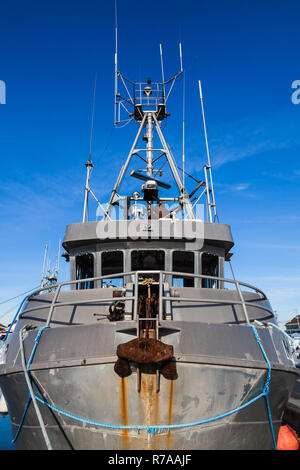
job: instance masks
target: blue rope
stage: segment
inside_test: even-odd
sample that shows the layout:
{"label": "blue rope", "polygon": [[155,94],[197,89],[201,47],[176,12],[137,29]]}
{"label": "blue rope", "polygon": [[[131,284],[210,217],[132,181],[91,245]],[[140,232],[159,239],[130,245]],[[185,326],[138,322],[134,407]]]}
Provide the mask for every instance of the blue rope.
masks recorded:
{"label": "blue rope", "polygon": [[23,413],[18,429],[14,437],[11,442],[14,443],[17,439],[21,430],[23,424],[28,408],[31,401],[31,396],[29,396]]}
{"label": "blue rope", "polygon": [[273,424],[270,405],[269,400],[269,387],[271,379],[271,365],[269,360],[266,354],[259,336],[257,331],[254,325],[248,323],[247,326],[250,326],[252,329],[256,338],[258,344],[259,344],[260,348],[268,366],[268,371],[266,380],[263,393],[265,397],[268,414],[270,426],[271,431],[272,435],[274,449],[277,450],[277,446]]}
{"label": "blue rope", "polygon": [[263,392],[248,402],[241,406],[216,417],[211,418],[195,422],[188,423],[184,424],[162,425],[153,426],[143,425],[117,425],[104,423],[79,417],[58,408],[41,399],[41,398],[35,395],[35,398],[41,403],[45,405],[49,408],[61,414],[70,418],[78,421],[96,426],[107,428],[116,429],[125,429],[130,430],[135,429],[138,433],[142,430],[147,430],[148,433],[154,434],[163,432],[167,430],[169,432],[170,429],[176,429],[195,426],[215,421],[223,418],[235,413],[236,412],[247,407],[249,405],[253,403],[265,395],[265,393]]}
{"label": "blue rope", "polygon": [[[268,398],[269,392],[269,386],[271,378],[271,364],[265,352],[261,341],[257,331],[254,325],[247,323],[246,325],[251,327],[265,359],[268,367],[267,375],[263,391],[257,396],[246,403],[230,411],[212,418],[184,424],[162,425],[153,426],[143,425],[125,425],[109,424],[83,418],[64,411],[50,404],[46,401],[35,395],[36,400],[45,405],[50,409],[74,420],[84,423],[105,428],[116,429],[125,429],[129,430],[135,429],[139,435],[141,430],[145,430],[153,435],[167,431],[170,432],[170,429],[178,429],[196,426],[222,419],[243,409],[265,396],[274,448],[277,450],[275,435],[273,427],[271,412]],[[28,370],[36,349],[42,333],[49,326],[45,326],[40,329],[36,337],[34,346],[27,365],[27,370]],[[13,441],[14,443],[17,438],[21,429],[31,396],[30,395],[18,429]]]}
{"label": "blue rope", "polygon": [[35,339],[35,343],[28,361],[26,369],[28,371],[32,361],[37,347],[41,336],[44,330],[51,327],[47,326],[44,326],[39,330],[37,335]]}
{"label": "blue rope", "polygon": [[266,380],[265,384],[264,389],[265,394],[268,395],[269,391],[269,386],[271,378],[271,365],[269,360],[266,354],[262,344],[261,340],[255,327],[253,324],[247,323],[246,325],[252,328],[253,331],[256,338],[257,342],[259,345],[263,355],[268,366],[268,371]]}

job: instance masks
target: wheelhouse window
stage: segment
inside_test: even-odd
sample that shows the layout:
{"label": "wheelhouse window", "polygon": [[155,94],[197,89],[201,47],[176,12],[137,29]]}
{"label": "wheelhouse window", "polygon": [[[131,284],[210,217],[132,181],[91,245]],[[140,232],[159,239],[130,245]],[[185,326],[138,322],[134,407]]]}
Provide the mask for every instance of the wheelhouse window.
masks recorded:
{"label": "wheelhouse window", "polygon": [[[124,256],[122,251],[111,251],[107,252],[103,252],[101,259],[101,271],[103,276],[116,274],[124,272],[123,261]],[[106,286],[112,285],[118,287],[123,286],[123,277],[118,278],[114,277],[112,278],[108,278],[102,281],[102,285],[108,285]]]}
{"label": "wheelhouse window", "polygon": [[[91,254],[84,255],[80,255],[76,257],[76,280],[82,280],[94,277],[94,256]],[[85,289],[89,289],[94,288],[94,281],[86,281],[82,282],[76,284],[76,290]]]}
{"label": "wheelhouse window", "polygon": [[146,270],[165,270],[165,252],[161,250],[133,250],[131,256],[131,267],[132,271],[141,270],[141,271]]}
{"label": "wheelhouse window", "polygon": [[[191,274],[195,272],[195,257],[193,252],[179,251],[174,251],[172,258],[172,263],[173,271],[181,273],[191,273]],[[194,287],[194,277],[173,276],[173,285],[176,286],[190,287]]]}
{"label": "wheelhouse window", "polygon": [[[210,254],[206,253],[202,253],[202,274],[205,275],[209,276],[218,277],[219,275],[219,259],[217,255]],[[207,279],[203,278],[202,281],[202,287],[207,288],[218,288],[219,286],[219,281],[210,279]]]}

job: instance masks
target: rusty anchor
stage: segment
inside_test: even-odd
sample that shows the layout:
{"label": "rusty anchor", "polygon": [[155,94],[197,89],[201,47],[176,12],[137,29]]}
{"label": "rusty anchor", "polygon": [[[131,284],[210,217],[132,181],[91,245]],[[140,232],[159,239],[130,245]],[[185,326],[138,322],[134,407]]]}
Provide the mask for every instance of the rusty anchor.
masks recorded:
{"label": "rusty anchor", "polygon": [[144,320],[137,320],[141,322],[141,327],[139,330],[139,337],[125,343],[119,344],[117,348],[117,353],[118,359],[114,367],[115,372],[121,377],[127,377],[131,372],[129,361],[136,362],[139,366],[139,371],[147,365],[154,365],[158,373],[159,368],[163,376],[168,379],[173,379],[177,378],[176,364],[173,360],[174,353],[172,345],[165,344],[158,339],[154,337],[155,333],[155,318],[158,312],[158,299],[156,294],[151,292],[151,286],[155,280],[150,278],[142,281],[141,285],[147,286],[147,298],[144,294],[140,294],[138,300],[138,316]]}

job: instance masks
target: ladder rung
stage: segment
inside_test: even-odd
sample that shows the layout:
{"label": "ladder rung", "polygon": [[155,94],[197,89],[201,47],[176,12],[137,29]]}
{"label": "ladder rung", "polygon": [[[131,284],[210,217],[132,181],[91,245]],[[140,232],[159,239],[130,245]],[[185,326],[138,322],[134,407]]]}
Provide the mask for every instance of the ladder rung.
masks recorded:
{"label": "ladder rung", "polygon": [[156,320],[157,320],[157,317],[153,318],[138,318],[138,320],[150,320],[148,321],[153,320],[151,321]]}

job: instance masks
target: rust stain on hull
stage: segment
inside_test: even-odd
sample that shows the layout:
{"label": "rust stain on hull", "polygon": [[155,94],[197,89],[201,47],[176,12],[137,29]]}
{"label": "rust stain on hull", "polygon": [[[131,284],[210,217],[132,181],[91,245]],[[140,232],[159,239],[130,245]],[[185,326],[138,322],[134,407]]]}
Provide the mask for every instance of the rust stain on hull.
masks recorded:
{"label": "rust stain on hull", "polygon": [[[160,393],[156,389],[156,368],[151,365],[144,365],[143,368],[140,398],[143,410],[144,420],[144,424],[149,426],[153,426],[161,424],[160,409]],[[146,448],[151,449],[155,449],[159,448],[159,442],[162,438],[158,435],[153,435],[145,434],[147,441]]]}
{"label": "rust stain on hull", "polygon": [[[152,426],[166,424],[171,425],[174,406],[173,402],[174,390],[174,381],[170,380],[165,383],[167,387],[164,402],[164,419],[162,424],[161,418],[162,406],[160,392],[157,391],[156,369],[151,365],[142,365],[141,384],[141,390],[139,394],[135,391],[137,400],[136,401],[137,422],[147,426]],[[135,438],[131,443],[131,435],[129,430],[123,428],[122,433],[122,444],[121,449],[128,450],[134,445],[133,449],[165,449],[170,450],[172,437],[170,432],[163,436],[160,434],[148,434],[146,429],[142,431],[138,439]],[[124,377],[120,379],[120,406],[121,422],[123,426],[128,426],[129,420],[129,407],[128,394],[129,392],[127,379]]]}
{"label": "rust stain on hull", "polygon": [[[170,425],[172,424],[172,420],[173,402],[173,384],[174,384],[173,380],[170,380],[169,398],[168,407],[168,425]],[[171,431],[170,429],[167,435],[167,448],[169,451],[170,447],[170,441],[171,435]]]}
{"label": "rust stain on hull", "polygon": [[154,418],[155,412],[155,397],[156,393],[155,388],[155,378],[154,374],[147,373],[151,371],[148,371],[145,366],[142,374],[141,391],[141,395],[143,399],[145,414],[145,425],[151,425],[156,424],[154,422],[155,416]]}
{"label": "rust stain on hull", "polygon": [[[120,402],[121,408],[121,421],[123,426],[127,426],[128,424],[128,419],[127,398],[126,381],[125,377],[121,377],[121,389],[120,393],[121,403]],[[126,429],[122,429],[122,435],[123,445],[124,449],[128,450],[129,448],[129,439],[128,430]]]}

